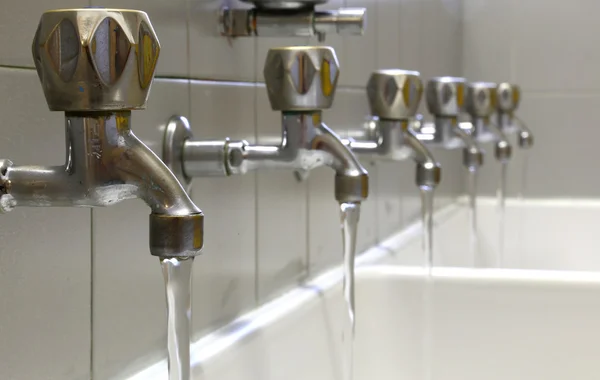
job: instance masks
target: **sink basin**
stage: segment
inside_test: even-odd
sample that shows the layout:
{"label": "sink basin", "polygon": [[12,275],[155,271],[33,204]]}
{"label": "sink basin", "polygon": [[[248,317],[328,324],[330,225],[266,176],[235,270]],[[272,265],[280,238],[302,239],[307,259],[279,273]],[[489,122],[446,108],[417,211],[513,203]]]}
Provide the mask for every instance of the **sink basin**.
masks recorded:
{"label": "sink basin", "polygon": [[[600,355],[600,329],[595,327],[600,319],[600,274],[578,271],[436,267],[429,275],[421,266],[406,266],[409,262],[422,263],[419,245],[420,226],[415,225],[363,254],[357,259],[357,320],[355,344],[354,380],[416,380],[533,380],[597,379],[597,359]],[[192,346],[193,378],[204,380],[307,380],[342,380],[343,356],[342,325],[345,309],[341,286],[341,270],[334,269],[201,339]],[[462,206],[454,205],[438,213],[438,240],[450,239],[452,228],[465,227],[466,212]],[[532,206],[531,223],[539,223],[541,237],[548,223],[546,213],[570,215],[589,212],[583,209],[571,210],[539,204]],[[166,379],[167,364],[164,360],[145,369],[130,379]],[[545,246],[566,259],[543,264],[546,268],[574,262],[566,260],[569,245],[561,245],[567,251],[561,254],[558,248],[549,243]],[[448,240],[453,246],[438,245],[442,254],[458,252],[469,244]],[[481,219],[493,217],[484,213],[494,209],[491,201],[489,207],[482,203]],[[458,260],[460,256],[442,256],[439,260]],[[547,234],[549,239],[559,240],[560,236]]]}

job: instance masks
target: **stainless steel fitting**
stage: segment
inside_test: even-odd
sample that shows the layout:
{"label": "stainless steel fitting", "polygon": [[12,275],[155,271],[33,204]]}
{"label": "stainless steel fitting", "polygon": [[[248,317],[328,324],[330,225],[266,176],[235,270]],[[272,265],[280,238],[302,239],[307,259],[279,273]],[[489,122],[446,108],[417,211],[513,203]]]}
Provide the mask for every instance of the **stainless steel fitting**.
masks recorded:
{"label": "stainless steel fitting", "polygon": [[428,146],[440,147],[446,149],[463,149],[463,165],[470,170],[475,170],[483,164],[483,151],[468,131],[470,127],[463,123],[459,123],[458,118],[464,110],[465,79],[457,77],[435,77],[428,81],[426,88],[426,98],[428,111],[434,118],[433,122],[424,123],[418,119],[415,128],[419,130],[419,137],[424,144]]}
{"label": "stainless steel fitting", "polygon": [[474,82],[468,84],[466,89],[465,108],[471,119],[471,125],[461,123],[461,127],[464,126],[466,131],[470,133],[474,137],[477,142],[487,142],[491,141],[495,142],[495,156],[498,161],[503,162],[508,162],[512,154],[512,148],[505,134],[490,118],[495,111],[497,106],[497,84],[488,82]]}
{"label": "stainless steel fitting", "polygon": [[164,257],[187,257],[199,254],[203,244],[203,214],[193,203],[175,177],[156,155],[132,134],[130,122],[131,110],[144,108],[151,86],[160,49],[159,43],[147,15],[139,10],[91,9],[50,10],[43,14],[33,41],[32,50],[35,64],[50,111],[65,111],[66,147],[66,163],[60,166],[18,166],[6,159],[0,162],[0,211],[9,211],[15,206],[45,207],[49,206],[88,207],[110,206],[126,199],[139,198],[145,201],[151,209],[150,222],[150,250],[153,255]]}
{"label": "stainless steel fitting", "polygon": [[521,148],[527,149],[533,147],[534,139],[533,135],[523,121],[514,114],[519,105],[521,96],[521,88],[517,85],[504,82],[499,84],[497,90],[497,96],[498,100],[497,109],[497,122],[499,127],[506,133],[510,134],[517,133],[518,135],[518,143]]}
{"label": "stainless steel fitting", "polygon": [[423,87],[419,72],[402,70],[378,70],[372,74],[367,84],[367,92],[372,118],[365,126],[361,133],[344,141],[355,153],[371,155],[389,160],[403,160],[411,157],[417,162],[416,182],[419,187],[426,188],[434,188],[439,184],[441,177],[441,171],[440,166],[425,145],[419,139],[416,131],[411,127],[412,121],[416,114],[422,95]]}
{"label": "stainless steel fitting", "polygon": [[285,169],[304,172],[322,166],[329,166],[335,170],[335,196],[339,202],[360,202],[368,196],[368,173],[336,134],[322,122],[322,110],[330,108],[333,102],[339,74],[339,64],[334,50],[329,47],[284,47],[270,50],[267,56],[264,71],[265,82],[272,109],[282,113],[282,135],[280,144],[271,146],[253,145],[245,141],[234,141],[230,139],[219,141],[204,141],[194,140],[187,120],[180,116],[173,117],[168,124],[165,134],[163,150],[163,160],[181,180],[189,185],[193,177],[236,175],[263,168],[270,169]]}
{"label": "stainless steel fitting", "polygon": [[254,3],[255,8],[245,9],[222,8],[220,16],[221,35],[232,37],[256,36],[265,37],[303,37],[318,36],[322,41],[328,33],[346,35],[363,35],[366,22],[366,8],[341,8],[337,10],[330,10],[318,11],[313,7],[318,4],[326,2],[326,0],[295,0],[291,1],[277,0],[255,0],[246,2]]}

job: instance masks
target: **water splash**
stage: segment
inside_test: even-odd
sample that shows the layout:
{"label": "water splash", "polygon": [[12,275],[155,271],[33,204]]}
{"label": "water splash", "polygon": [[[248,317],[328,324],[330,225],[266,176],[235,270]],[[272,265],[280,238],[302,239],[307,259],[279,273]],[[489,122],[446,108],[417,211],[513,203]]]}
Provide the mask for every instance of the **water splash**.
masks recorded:
{"label": "water splash", "polygon": [[476,202],[477,198],[477,177],[478,171],[474,168],[467,168],[467,189],[469,201],[469,231],[471,252],[473,268],[478,265],[478,254],[479,256],[478,248],[479,240],[477,226],[477,206]]}
{"label": "water splash", "polygon": [[193,258],[161,258],[160,261],[165,282],[167,303],[168,337],[168,358],[169,380],[191,380],[191,374],[190,356],[191,308],[191,286]]}
{"label": "water splash", "polygon": [[497,191],[498,213],[499,230],[498,261],[498,266],[499,268],[503,267],[504,263],[505,239],[505,219],[506,209],[505,205],[507,180],[508,165],[507,161],[501,164],[501,174]]}
{"label": "water splash", "polygon": [[352,380],[353,376],[353,350],[355,327],[355,292],[354,267],[356,248],[357,231],[360,213],[360,203],[343,203],[340,205],[341,215],[341,226],[343,242],[343,269],[344,275],[343,284],[343,288],[347,318],[344,323],[343,334],[344,347],[345,353],[344,374],[343,378],[346,380]]}

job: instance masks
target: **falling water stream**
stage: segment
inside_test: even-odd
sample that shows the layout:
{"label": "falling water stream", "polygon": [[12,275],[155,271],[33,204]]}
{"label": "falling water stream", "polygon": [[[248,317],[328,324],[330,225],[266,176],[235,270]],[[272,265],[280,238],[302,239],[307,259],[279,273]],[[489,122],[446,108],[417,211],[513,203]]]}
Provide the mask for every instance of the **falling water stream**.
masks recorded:
{"label": "falling water stream", "polygon": [[433,301],[433,280],[432,273],[434,265],[433,242],[433,223],[434,189],[430,187],[420,187],[422,207],[423,239],[422,244],[425,261],[425,266],[426,273],[423,296],[423,313],[424,329],[422,345],[423,373],[423,380],[432,380],[433,348]]}
{"label": "falling water stream", "polygon": [[167,313],[168,327],[167,331],[168,339],[168,358],[169,380],[191,380],[190,351],[191,311],[191,283],[193,258],[161,258],[160,261],[165,282],[167,303]]}
{"label": "falling water stream", "polygon": [[[524,231],[527,227],[527,216],[525,204],[525,195],[527,191],[527,185],[529,162],[529,154],[530,154],[528,149],[522,149],[520,152],[523,158],[520,189],[518,195],[518,200],[520,204],[519,211],[518,227],[518,231],[517,242],[519,247],[526,247],[524,240],[525,235]],[[523,260],[526,256],[527,252],[520,251],[518,256],[519,260]],[[519,268],[524,264],[520,263]]]}
{"label": "falling water stream", "polygon": [[505,230],[505,219],[506,209],[505,205],[507,180],[508,163],[504,161],[501,165],[501,173],[498,187],[497,191],[498,213],[499,230],[498,251],[498,256],[497,263],[499,268],[504,267]]}
{"label": "falling water stream", "polygon": [[360,203],[343,203],[340,205],[341,215],[341,224],[343,243],[343,271],[344,275],[343,284],[343,288],[345,303],[345,315],[348,317],[343,320],[343,331],[342,335],[344,352],[343,357],[343,380],[353,380],[353,368],[355,321],[355,290],[354,267],[356,246],[357,230],[360,213]]}
{"label": "falling water stream", "polygon": [[473,268],[478,266],[478,241],[477,218],[477,208],[476,204],[477,188],[477,168],[467,168],[467,187],[469,202],[469,230],[471,254]]}

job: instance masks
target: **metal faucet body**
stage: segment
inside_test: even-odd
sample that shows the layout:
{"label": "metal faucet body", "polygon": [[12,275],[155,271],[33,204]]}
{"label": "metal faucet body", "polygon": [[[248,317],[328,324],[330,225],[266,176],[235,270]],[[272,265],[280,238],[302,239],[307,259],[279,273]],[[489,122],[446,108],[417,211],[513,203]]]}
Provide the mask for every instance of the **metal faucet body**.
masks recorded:
{"label": "metal faucet body", "polygon": [[366,21],[366,8],[341,8],[337,10],[329,10],[317,11],[314,7],[318,2],[269,0],[265,1],[258,0],[249,2],[255,3],[255,8],[222,8],[219,21],[221,35],[231,37],[307,37],[318,36],[322,42],[326,35],[331,33],[343,35],[363,35]]}
{"label": "metal faucet body", "polygon": [[[182,165],[172,170],[180,173],[182,181],[189,184],[192,178],[197,177],[238,175],[261,169],[280,169],[305,172],[324,166],[330,167],[336,171],[335,184],[336,199],[341,202],[359,202],[367,198],[368,192],[368,173],[354,155],[343,143],[339,136],[321,121],[321,111],[310,112],[282,112],[282,135],[280,145],[253,145],[244,140],[196,141],[192,140],[189,124],[185,118],[179,116],[172,118],[168,125],[164,158],[168,165]],[[173,146],[182,146],[182,160],[177,162],[173,154]],[[173,145],[171,136],[176,134],[189,136],[184,140],[180,140]]]}
{"label": "metal faucet body", "polygon": [[[65,110],[66,160],[62,166],[18,166],[7,160],[0,160],[0,211],[9,211],[15,207],[95,207],[110,206],[126,199],[141,198],[150,208],[150,250],[153,255],[163,257],[185,257],[199,255],[203,242],[203,214],[190,199],[176,178],[161,160],[133,134],[130,124],[130,110],[143,108],[152,80],[154,67],[144,67],[150,72],[140,73],[140,64],[129,60],[156,62],[157,49],[140,49],[142,56],[137,57],[136,48],[124,49],[127,43],[140,44],[144,41],[119,40],[123,29],[136,39],[141,34],[152,39],[155,47],[159,46],[146,14],[138,11],[94,9],[47,11],[42,17],[33,45],[34,56],[49,106],[53,110]],[[107,55],[123,64],[122,79],[134,75],[150,82],[137,81],[142,87],[130,88],[131,83],[108,85],[100,80],[112,63],[103,61],[108,67],[101,66],[98,56],[77,57],[91,51],[84,49],[91,41],[70,38],[78,32],[84,38],[85,32],[94,21],[100,23],[91,40],[119,41],[120,45],[107,45]],[[46,40],[59,45],[51,51],[59,55],[50,57],[51,62],[37,49],[46,50]],[[63,84],[66,69],[72,69],[73,80]],[[75,60],[79,66],[72,66],[73,58],[68,53],[77,53]],[[73,81],[82,90],[72,91]],[[115,23],[108,28],[102,28],[105,22]]]}
{"label": "metal faucet body", "polygon": [[504,133],[509,134],[517,134],[519,147],[523,149],[528,149],[532,147],[534,142],[534,138],[530,129],[526,126],[524,122],[515,115],[515,112],[519,105],[521,91],[518,85],[508,83],[500,83],[497,88],[497,96],[498,100],[497,109],[497,124]]}
{"label": "metal faucet body", "polygon": [[458,117],[463,110],[464,102],[464,89],[465,79],[457,77],[435,77],[428,81],[426,89],[427,110],[435,117],[433,122],[424,122],[421,114],[413,122],[413,127],[419,132],[417,136],[426,146],[450,150],[463,149],[463,165],[470,170],[475,170],[482,165],[484,152],[472,136],[472,129],[470,125],[458,122]]}
{"label": "metal faucet body", "polygon": [[237,175],[260,169],[283,169],[304,172],[323,166],[331,167],[335,172],[335,197],[340,202],[360,202],[368,197],[368,173],[342,139],[322,121],[322,110],[331,107],[339,72],[337,60],[333,49],[326,47],[294,47],[288,48],[270,49],[265,66],[265,81],[272,108],[281,112],[281,139],[278,145],[253,145],[244,140],[234,140],[228,139],[213,141],[194,140],[188,121],[180,116],[173,117],[168,124],[163,145],[163,160],[182,181],[189,185],[193,177]]}
{"label": "metal faucet body", "polygon": [[419,72],[400,70],[379,70],[372,74],[367,85],[367,93],[373,119],[366,123],[361,134],[343,141],[357,154],[374,156],[386,160],[400,161],[412,157],[417,164],[416,175],[416,182],[418,187],[435,188],[441,180],[441,169],[435,158],[418,137],[418,133],[412,128],[410,118],[415,114],[422,95],[422,84]]}
{"label": "metal faucet body", "polygon": [[469,132],[478,143],[495,142],[495,156],[497,160],[503,163],[507,163],[510,159],[512,155],[512,147],[503,130],[491,120],[491,116],[496,109],[497,103],[497,86],[495,83],[481,82],[475,82],[467,84],[466,109],[471,118],[471,126],[461,123],[465,130]]}

